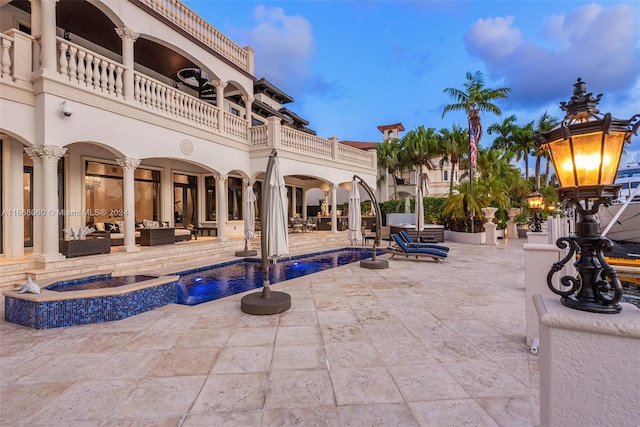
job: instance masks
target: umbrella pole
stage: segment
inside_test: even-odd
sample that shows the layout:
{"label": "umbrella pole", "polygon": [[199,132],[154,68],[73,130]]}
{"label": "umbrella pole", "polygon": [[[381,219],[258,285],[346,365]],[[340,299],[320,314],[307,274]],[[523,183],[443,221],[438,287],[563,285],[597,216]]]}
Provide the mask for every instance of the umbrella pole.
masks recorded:
{"label": "umbrella pole", "polygon": [[360,261],[360,265],[362,268],[375,269],[384,269],[389,268],[388,260],[377,260],[377,247],[380,243],[380,232],[382,224],[382,216],[380,208],[375,195],[372,190],[361,178],[354,174],[353,180],[357,179],[368,194],[371,200],[375,210],[377,221],[380,225],[376,227],[376,235],[372,250],[372,256],[371,260],[366,259]]}
{"label": "umbrella pole", "polygon": [[260,213],[261,219],[261,256],[263,276],[263,287],[262,291],[246,295],[241,300],[241,310],[246,314],[264,315],[281,313],[289,309],[291,305],[291,296],[285,293],[276,291],[271,292],[270,288],[268,256],[267,254],[268,242],[268,216],[270,212],[270,197],[269,184],[273,168],[274,159],[277,154],[277,150],[273,149],[269,158],[265,174],[262,192],[262,204]]}

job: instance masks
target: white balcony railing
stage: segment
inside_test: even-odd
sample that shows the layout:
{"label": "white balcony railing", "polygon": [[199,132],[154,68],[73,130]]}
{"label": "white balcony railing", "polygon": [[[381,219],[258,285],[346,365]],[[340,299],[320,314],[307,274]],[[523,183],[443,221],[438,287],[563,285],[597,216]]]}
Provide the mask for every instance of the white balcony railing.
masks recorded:
{"label": "white balcony railing", "polygon": [[332,142],[301,131],[282,126],[280,134],[280,146],[287,150],[306,154],[320,158],[332,158]]}
{"label": "white balcony railing", "polygon": [[368,153],[356,148],[351,147],[343,144],[337,144],[338,153],[337,151],[336,159],[342,162],[349,164],[358,164],[366,167],[369,166],[376,167],[375,163],[376,161],[374,157],[372,160],[373,153]]}
{"label": "white balcony railing", "polygon": [[90,88],[97,91],[117,97],[122,97],[123,93],[123,85],[122,76],[125,68],[123,65],[66,40],[58,38],[58,70],[61,75],[73,83]]}
{"label": "white balcony railing", "polygon": [[177,0],[137,0],[176,25],[242,69],[248,72],[252,73],[248,58],[247,52],[217,30],[186,6]]}
{"label": "white balcony railing", "polygon": [[219,131],[219,116],[220,112],[218,108],[208,103],[176,89],[172,87],[138,72],[134,72],[134,100],[146,109],[151,110],[157,113],[183,119],[195,125],[214,131]]}
{"label": "white balcony railing", "polygon": [[250,128],[251,144],[253,148],[277,147],[285,151],[299,153],[312,158],[328,160],[351,166],[359,166],[376,170],[376,157],[375,152],[368,152],[339,144],[337,138],[329,140],[317,137],[317,136],[281,125],[279,119],[269,120],[269,124]]}

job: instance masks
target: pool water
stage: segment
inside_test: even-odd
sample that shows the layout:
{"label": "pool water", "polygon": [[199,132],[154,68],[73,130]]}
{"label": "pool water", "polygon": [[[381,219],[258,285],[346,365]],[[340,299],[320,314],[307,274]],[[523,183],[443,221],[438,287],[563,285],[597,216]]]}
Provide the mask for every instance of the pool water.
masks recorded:
{"label": "pool water", "polygon": [[[181,278],[178,283],[177,304],[194,305],[262,287],[263,283],[263,276],[261,260],[257,259],[243,259],[201,269],[177,273]],[[366,259],[372,257],[372,249],[351,248],[304,255],[282,259],[275,264],[269,264],[269,282],[273,284]]]}
{"label": "pool water", "polygon": [[97,289],[110,288],[118,287],[156,278],[159,276],[143,275],[133,275],[112,277],[109,273],[105,275],[92,276],[74,280],[69,280],[55,283],[46,287],[45,289],[58,292],[62,292]]}

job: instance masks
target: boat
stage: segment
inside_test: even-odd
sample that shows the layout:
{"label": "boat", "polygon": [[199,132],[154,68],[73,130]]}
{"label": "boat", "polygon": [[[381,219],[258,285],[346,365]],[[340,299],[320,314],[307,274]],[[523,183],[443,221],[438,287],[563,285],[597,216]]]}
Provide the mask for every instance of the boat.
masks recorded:
{"label": "boat", "polygon": [[637,160],[628,164],[625,168],[620,168],[617,173],[615,183],[621,185],[620,196],[616,201],[609,206],[601,206],[598,214],[603,230],[602,234],[610,239],[615,241],[640,243],[640,155]]}
{"label": "boat", "polygon": [[627,166],[618,170],[615,183],[621,185],[620,198],[609,206],[601,206],[598,213],[602,228],[602,234],[614,242],[614,247],[607,256],[631,261],[632,265],[640,264],[640,155],[634,162],[630,162]]}

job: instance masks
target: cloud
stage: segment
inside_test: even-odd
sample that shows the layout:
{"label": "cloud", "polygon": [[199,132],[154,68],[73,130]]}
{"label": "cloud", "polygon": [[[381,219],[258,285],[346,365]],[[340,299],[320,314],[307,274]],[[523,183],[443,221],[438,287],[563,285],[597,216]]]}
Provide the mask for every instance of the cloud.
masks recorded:
{"label": "cloud", "polygon": [[521,41],[521,34],[519,29],[511,27],[515,19],[512,15],[504,18],[501,17],[478,20],[473,26],[471,30],[465,35],[465,41],[467,45],[472,47],[471,52],[476,55],[488,61],[501,61],[515,51]]}
{"label": "cloud", "polygon": [[334,85],[323,80],[322,76],[312,73],[311,68],[315,52],[315,42],[313,36],[311,23],[304,17],[297,15],[287,15],[282,7],[268,7],[260,5],[254,9],[253,18],[257,23],[254,27],[245,31],[243,37],[255,51],[255,70],[259,70],[258,78],[264,77],[287,93],[291,94],[302,95],[306,93],[313,93],[328,96],[335,92]]}
{"label": "cloud", "polygon": [[555,15],[548,18],[541,30],[546,39],[546,45],[525,40],[518,28],[514,26],[515,20],[512,16],[482,19],[475,22],[464,38],[468,52],[484,61],[490,80],[501,81],[503,86],[512,88],[508,103],[514,106],[539,105],[545,103],[568,100],[572,92],[572,85],[579,76],[587,83],[588,90],[614,96],[627,96],[640,75],[640,43],[637,28],[639,9],[630,5],[620,4],[604,8],[596,4],[588,4],[563,15]]}

